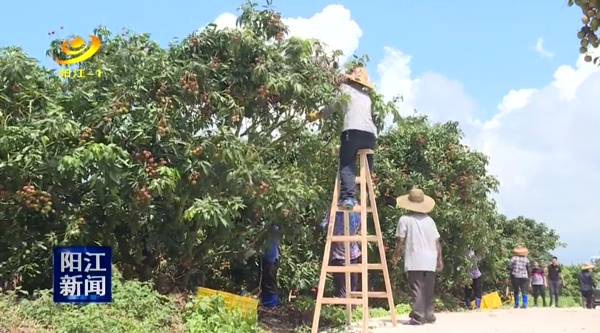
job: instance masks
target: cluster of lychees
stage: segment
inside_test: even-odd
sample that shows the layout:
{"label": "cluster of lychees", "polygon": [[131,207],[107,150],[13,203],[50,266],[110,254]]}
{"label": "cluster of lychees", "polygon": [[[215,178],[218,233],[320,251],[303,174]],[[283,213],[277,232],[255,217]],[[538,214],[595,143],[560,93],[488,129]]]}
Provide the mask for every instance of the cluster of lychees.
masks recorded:
{"label": "cluster of lychees", "polygon": [[169,96],[169,90],[167,84],[163,82],[159,87],[156,92],[156,98],[159,105],[165,108],[169,108],[173,105],[173,101],[172,97]]}
{"label": "cluster of lychees", "polygon": [[[600,26],[600,0],[590,0],[588,1],[575,1],[576,4],[581,7],[583,13],[582,20],[583,26],[577,34],[577,35],[580,40],[580,52],[583,54],[587,53],[591,47],[596,48],[600,47],[600,41],[596,32]],[[590,62],[594,59],[589,53],[584,58],[585,61]]]}
{"label": "cluster of lychees", "polygon": [[121,114],[119,115],[126,114],[130,111],[130,105],[124,101],[119,101],[113,104],[113,111],[117,114]]}
{"label": "cluster of lychees", "polygon": [[195,171],[193,171],[188,177],[188,179],[192,185],[198,185],[196,184],[200,181],[201,175],[199,172]]}
{"label": "cluster of lychees", "polygon": [[283,22],[280,15],[276,13],[272,15],[271,15],[268,22],[267,29],[270,32],[274,34],[274,38],[279,42],[283,41],[285,37],[285,32],[286,26]]}
{"label": "cluster of lychees", "polygon": [[144,187],[140,188],[135,194],[135,199],[138,203],[143,205],[147,205],[151,202],[152,198],[152,196],[149,190],[145,185]]}
{"label": "cluster of lychees", "polygon": [[91,128],[87,127],[83,129],[83,130],[80,134],[79,140],[80,144],[82,144],[88,141],[92,138],[93,134],[93,130]]}
{"label": "cluster of lychees", "polygon": [[141,151],[143,152],[137,152],[135,155],[136,160],[144,164],[146,173],[152,178],[157,178],[159,175],[158,167],[166,165],[169,163],[165,159],[161,158],[157,162],[150,151],[146,150]]}
{"label": "cluster of lychees", "polygon": [[258,189],[258,195],[261,196],[266,194],[269,192],[270,186],[269,184],[263,181],[261,181],[261,182]]}
{"label": "cluster of lychees", "polygon": [[184,90],[188,93],[195,95],[199,95],[199,85],[197,79],[197,77],[195,73],[191,73],[187,72],[180,78],[180,84]]}
{"label": "cluster of lychees", "polygon": [[22,187],[22,190],[16,192],[17,196],[22,203],[24,207],[28,209],[33,211],[40,212],[46,215],[55,212],[52,206],[51,196],[48,192],[36,190],[36,188],[32,185],[26,185]]}
{"label": "cluster of lychees", "polygon": [[166,136],[170,131],[166,118],[162,117],[159,122],[158,127],[158,134],[161,136]]}

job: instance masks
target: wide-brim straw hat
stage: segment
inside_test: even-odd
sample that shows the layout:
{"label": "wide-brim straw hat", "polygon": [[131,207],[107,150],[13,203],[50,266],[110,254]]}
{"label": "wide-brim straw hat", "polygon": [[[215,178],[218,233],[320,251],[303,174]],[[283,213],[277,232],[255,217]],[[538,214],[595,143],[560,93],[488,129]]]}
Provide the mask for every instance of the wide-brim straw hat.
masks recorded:
{"label": "wide-brim straw hat", "polygon": [[529,251],[528,250],[526,247],[517,247],[513,249],[513,254],[519,256],[527,256]]}
{"label": "wide-brim straw hat", "polygon": [[582,266],[582,270],[593,270],[595,267],[596,266],[590,263],[589,263],[587,264],[586,264]]}
{"label": "wide-brim straw hat", "polygon": [[349,74],[345,76],[349,80],[357,83],[372,90],[374,89],[374,86],[372,82],[370,82],[368,72],[366,68],[362,67],[357,67]]}
{"label": "wide-brim straw hat", "polygon": [[406,209],[410,211],[421,213],[429,213],[435,207],[435,203],[434,199],[424,194],[422,190],[418,188],[412,188],[408,194],[397,197],[396,202],[398,208],[402,208]]}

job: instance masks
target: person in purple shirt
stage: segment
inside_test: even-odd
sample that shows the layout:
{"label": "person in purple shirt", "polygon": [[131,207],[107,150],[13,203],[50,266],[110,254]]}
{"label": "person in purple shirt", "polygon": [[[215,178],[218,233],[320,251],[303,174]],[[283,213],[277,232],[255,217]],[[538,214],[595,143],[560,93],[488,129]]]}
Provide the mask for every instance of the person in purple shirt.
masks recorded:
{"label": "person in purple shirt", "polygon": [[546,306],[545,287],[547,286],[547,282],[545,278],[545,272],[543,268],[536,262],[533,263],[533,268],[531,272],[531,288],[533,292],[534,305],[538,307],[538,297],[541,296],[544,308]]}
{"label": "person in purple shirt", "polygon": [[473,250],[469,250],[467,257],[468,260],[471,265],[470,276],[472,280],[472,284],[465,287],[465,305],[467,309],[471,309],[471,303],[474,298],[476,305],[476,309],[480,309],[481,307],[482,290],[481,281],[482,274],[478,267],[478,264],[481,258],[478,257]]}

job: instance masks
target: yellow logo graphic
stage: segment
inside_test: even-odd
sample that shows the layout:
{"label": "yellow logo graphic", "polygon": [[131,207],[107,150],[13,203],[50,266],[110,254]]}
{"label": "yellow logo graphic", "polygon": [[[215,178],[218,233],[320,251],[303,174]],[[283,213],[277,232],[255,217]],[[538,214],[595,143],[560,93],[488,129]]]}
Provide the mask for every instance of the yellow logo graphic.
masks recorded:
{"label": "yellow logo graphic", "polygon": [[91,42],[88,49],[86,42],[82,38],[78,36],[70,40],[65,40],[61,45],[61,50],[64,55],[71,57],[67,59],[56,59],[56,62],[60,65],[70,65],[79,63],[84,61],[88,59],[98,52],[101,46],[100,40],[97,36],[91,35]]}

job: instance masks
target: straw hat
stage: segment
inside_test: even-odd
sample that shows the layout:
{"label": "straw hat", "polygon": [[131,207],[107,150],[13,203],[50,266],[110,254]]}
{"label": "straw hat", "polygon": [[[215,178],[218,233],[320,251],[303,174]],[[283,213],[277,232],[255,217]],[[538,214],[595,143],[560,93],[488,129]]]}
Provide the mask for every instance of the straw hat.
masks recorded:
{"label": "straw hat", "polygon": [[592,270],[596,267],[593,264],[589,263],[587,264],[586,264],[582,266],[582,270]]}
{"label": "straw hat", "polygon": [[517,247],[513,249],[513,254],[519,256],[527,256],[528,254],[528,249],[525,247]]}
{"label": "straw hat", "polygon": [[435,203],[434,199],[424,194],[424,193],[421,189],[414,187],[416,188],[411,189],[407,195],[400,196],[396,198],[397,207],[406,209],[410,211],[422,213],[428,213],[435,207]]}
{"label": "straw hat", "polygon": [[357,83],[372,90],[373,88],[374,90],[374,85],[370,82],[368,73],[366,68],[362,67],[357,67],[352,71],[353,72],[345,77],[349,80]]}

